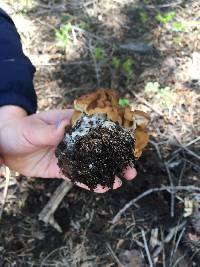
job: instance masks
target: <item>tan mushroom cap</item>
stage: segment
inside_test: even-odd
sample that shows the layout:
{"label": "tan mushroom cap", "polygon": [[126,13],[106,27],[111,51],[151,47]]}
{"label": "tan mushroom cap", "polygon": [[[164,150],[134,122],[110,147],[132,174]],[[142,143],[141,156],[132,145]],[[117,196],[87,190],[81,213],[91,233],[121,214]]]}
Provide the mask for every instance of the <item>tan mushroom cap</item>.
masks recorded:
{"label": "tan mushroom cap", "polygon": [[148,144],[149,136],[148,138],[148,133],[146,132],[142,129],[138,127],[138,129],[137,127],[134,133],[135,141],[135,145],[134,154],[136,158],[139,158],[141,155],[143,150],[146,146]]}
{"label": "tan mushroom cap", "polygon": [[114,106],[118,105],[119,96],[115,90],[107,89],[100,89],[102,88],[98,89],[95,92],[89,93],[78,98],[79,99],[74,100],[74,105],[75,109],[85,113],[88,112],[97,107],[102,108],[106,106]]}
{"label": "tan mushroom cap", "polygon": [[144,129],[145,129],[148,124],[150,120],[150,118],[148,114],[142,111],[138,110],[131,111],[131,107],[125,107],[124,114],[124,118],[129,121],[132,122],[133,122],[137,125],[135,126],[139,126]]}
{"label": "tan mushroom cap", "polygon": [[85,114],[90,115],[102,113],[106,114],[109,119],[123,127],[127,129],[133,130],[135,141],[135,148],[133,152],[136,158],[140,157],[144,148],[145,148],[148,142],[148,134],[146,128],[151,118],[145,112],[138,110],[132,110],[130,106],[125,107],[121,107],[118,103],[119,103],[119,97],[118,93],[114,90],[110,89],[104,89],[100,88],[94,92],[84,95],[75,100],[74,101],[74,106],[75,110],[71,120],[73,126],[80,117],[82,113],[87,113]]}

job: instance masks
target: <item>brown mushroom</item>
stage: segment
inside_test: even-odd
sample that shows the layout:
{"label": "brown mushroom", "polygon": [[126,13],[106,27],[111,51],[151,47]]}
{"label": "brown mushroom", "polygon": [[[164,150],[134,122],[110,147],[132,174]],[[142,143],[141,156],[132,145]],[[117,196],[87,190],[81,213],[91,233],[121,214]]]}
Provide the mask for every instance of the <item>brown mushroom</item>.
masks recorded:
{"label": "brown mushroom", "polygon": [[74,105],[75,109],[86,113],[93,109],[97,107],[114,106],[118,105],[118,102],[119,98],[118,94],[115,90],[107,89],[99,89],[94,92],[84,95],[74,101]]}
{"label": "brown mushroom", "polygon": [[119,97],[118,93],[114,90],[108,89],[104,89],[100,88],[94,92],[84,95],[80,97],[74,101],[74,106],[75,110],[71,120],[73,125],[80,118],[82,113],[86,113],[87,115],[91,115],[95,114],[102,113],[106,114],[109,119],[118,124],[124,128],[131,130],[131,128],[134,135],[135,141],[135,145],[134,154],[136,158],[140,157],[144,148],[145,148],[148,142],[148,134],[146,128],[149,122],[150,118],[145,112],[138,110],[132,110],[130,106],[125,107],[121,107],[118,103],[119,101]]}

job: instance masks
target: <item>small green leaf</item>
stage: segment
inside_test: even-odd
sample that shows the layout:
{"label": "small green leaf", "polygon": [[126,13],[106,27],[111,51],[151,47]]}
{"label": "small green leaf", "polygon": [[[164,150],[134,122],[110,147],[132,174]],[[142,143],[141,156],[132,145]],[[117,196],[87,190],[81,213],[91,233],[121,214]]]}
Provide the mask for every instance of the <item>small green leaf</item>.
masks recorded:
{"label": "small green leaf", "polygon": [[83,21],[82,21],[78,24],[79,28],[86,30],[87,30],[91,27],[90,26],[87,22]]}
{"label": "small green leaf", "polygon": [[139,12],[140,18],[140,20],[143,22],[141,23],[146,23],[148,20],[148,16],[147,12],[143,11],[141,11]]}
{"label": "small green leaf", "polygon": [[148,82],[145,86],[145,92],[150,93],[158,93],[160,88],[160,84],[157,82]]}
{"label": "small green leaf", "polygon": [[173,19],[176,15],[176,12],[172,11],[173,12],[167,12],[162,15],[159,13],[157,14],[155,18],[157,21],[162,23],[165,24],[173,20]]}
{"label": "small green leaf", "polygon": [[185,32],[186,31],[186,27],[180,22],[176,21],[172,23],[172,28],[174,31],[181,32]]}
{"label": "small green leaf", "polygon": [[104,57],[104,55],[103,51],[101,47],[96,47],[95,50],[95,57],[97,61],[101,61]]}
{"label": "small green leaf", "polygon": [[133,60],[129,58],[123,63],[122,68],[124,72],[124,73],[128,79],[129,80],[133,79],[134,75],[133,64]]}
{"label": "small green leaf", "polygon": [[119,101],[119,105],[123,107],[129,105],[129,100],[125,98],[120,98]]}
{"label": "small green leaf", "polygon": [[69,32],[71,31],[72,27],[71,23],[68,23],[60,27],[60,29],[55,29],[55,33],[56,39],[58,43],[58,45],[64,48],[65,48],[68,42],[69,36]]}
{"label": "small green leaf", "polygon": [[148,82],[145,86],[145,92],[148,93],[153,93],[152,97],[155,99],[159,100],[160,104],[164,107],[167,107],[171,105],[172,101],[172,99],[170,87],[167,86],[162,88],[158,82]]}
{"label": "small green leaf", "polygon": [[115,56],[114,56],[112,60],[112,66],[114,69],[118,69],[121,63],[119,58]]}
{"label": "small green leaf", "polygon": [[123,63],[123,67],[122,65],[124,71],[127,73],[128,73],[133,66],[133,60],[132,59],[128,59]]}

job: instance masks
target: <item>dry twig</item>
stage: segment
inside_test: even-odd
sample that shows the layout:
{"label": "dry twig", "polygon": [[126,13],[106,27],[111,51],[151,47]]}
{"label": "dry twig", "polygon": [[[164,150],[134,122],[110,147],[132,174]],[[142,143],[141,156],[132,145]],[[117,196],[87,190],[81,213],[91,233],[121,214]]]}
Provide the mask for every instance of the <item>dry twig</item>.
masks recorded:
{"label": "dry twig", "polygon": [[73,186],[73,185],[71,182],[67,181],[63,181],[58,187],[46,205],[40,213],[39,216],[39,220],[43,221],[44,223],[52,225],[57,231],[62,232],[62,230],[61,228],[55,220],[54,217],[54,213],[58,207],[65,196]]}
{"label": "dry twig", "polygon": [[[180,143],[179,144],[180,148],[178,148],[175,152],[174,150],[173,155],[177,154],[178,153],[182,150],[183,150],[183,149],[187,151],[187,148],[193,144],[198,143],[196,142],[200,141],[200,136],[198,136],[198,137],[192,140],[186,144],[184,145]],[[193,152],[195,155],[194,155],[196,158],[196,155],[199,160],[200,158],[200,157]],[[191,149],[190,152],[192,152]]]}
{"label": "dry twig", "polygon": [[[186,228],[184,225],[183,228],[180,234],[176,243],[175,242],[175,247],[174,248],[171,252],[170,259],[170,267],[172,265],[173,259],[176,253],[180,242],[186,229]],[[181,229],[176,229],[179,230]]]}
{"label": "dry twig", "polygon": [[171,174],[170,170],[169,169],[167,164],[165,162],[165,166],[168,176],[171,188],[173,189],[171,191],[170,189],[171,197],[171,204],[170,211],[171,217],[174,217],[174,213],[175,197],[175,191],[173,190],[174,186],[173,180]]}
{"label": "dry twig", "polygon": [[115,216],[111,222],[113,224],[115,224],[120,218],[123,213],[132,206],[136,204],[136,202],[148,195],[149,195],[156,192],[167,191],[171,191],[175,192],[180,191],[188,191],[190,192],[195,191],[200,192],[200,188],[193,186],[174,186],[173,188],[170,186],[164,186],[160,188],[153,188],[146,191],[141,194],[137,197],[128,202],[123,208],[119,210],[119,211]]}
{"label": "dry twig", "polygon": [[171,229],[170,230],[168,234],[161,243],[159,247],[154,251],[153,256],[155,258],[159,255],[162,250],[163,250],[164,244],[169,243],[175,234],[179,231],[186,225],[186,221],[183,221],[180,225],[176,226]]}
{"label": "dry twig", "polygon": [[93,49],[91,42],[91,38],[89,41],[89,50],[94,63],[95,70],[97,83],[97,86],[100,87],[100,67],[95,57],[94,52],[94,47]]}
{"label": "dry twig", "polygon": [[7,197],[8,189],[10,178],[10,171],[8,167],[5,167],[5,178],[6,178],[4,190],[3,195],[2,204],[1,202],[0,216],[0,220],[1,222],[3,212]]}
{"label": "dry twig", "polygon": [[152,267],[154,266],[153,262],[151,258],[147,242],[144,230],[142,228],[141,231],[143,240],[146,253],[148,258],[149,266]]}
{"label": "dry twig", "polygon": [[82,91],[85,93],[86,92],[92,91],[94,89],[92,88],[89,89],[80,87],[81,88],[74,88],[67,91],[66,90],[66,95],[70,94],[75,92]]}
{"label": "dry twig", "polygon": [[195,153],[188,148],[187,147],[183,147],[181,146],[186,152],[194,157],[199,160],[200,160],[200,156]]}
{"label": "dry twig", "polygon": [[160,9],[164,8],[173,7],[180,5],[183,1],[184,0],[180,0],[178,1],[173,1],[169,3],[158,5],[145,5],[146,8],[153,9]]}
{"label": "dry twig", "polygon": [[124,266],[120,261],[114,252],[109,243],[106,243],[106,245],[112,256],[115,260],[119,267],[124,267]]}

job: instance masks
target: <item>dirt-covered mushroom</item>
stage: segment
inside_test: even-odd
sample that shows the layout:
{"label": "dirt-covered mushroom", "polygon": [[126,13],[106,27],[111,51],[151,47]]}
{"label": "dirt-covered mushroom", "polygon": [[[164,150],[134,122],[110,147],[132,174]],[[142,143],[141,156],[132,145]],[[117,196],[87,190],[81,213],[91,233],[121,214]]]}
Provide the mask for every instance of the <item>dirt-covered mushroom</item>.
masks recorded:
{"label": "dirt-covered mushroom", "polygon": [[122,176],[123,170],[128,166],[134,166],[135,160],[141,156],[142,152],[148,141],[148,135],[146,129],[150,117],[145,113],[137,110],[132,111],[130,106],[122,107],[119,104],[119,96],[116,91],[107,89],[99,89],[92,93],[82,96],[74,101],[75,110],[71,121],[72,127],[66,131],[65,135],[62,141],[58,146],[56,153],[58,160],[58,164],[63,174],[70,177],[73,182],[80,182],[86,184],[92,191],[99,184],[105,187],[112,188],[114,183],[115,175]]}

